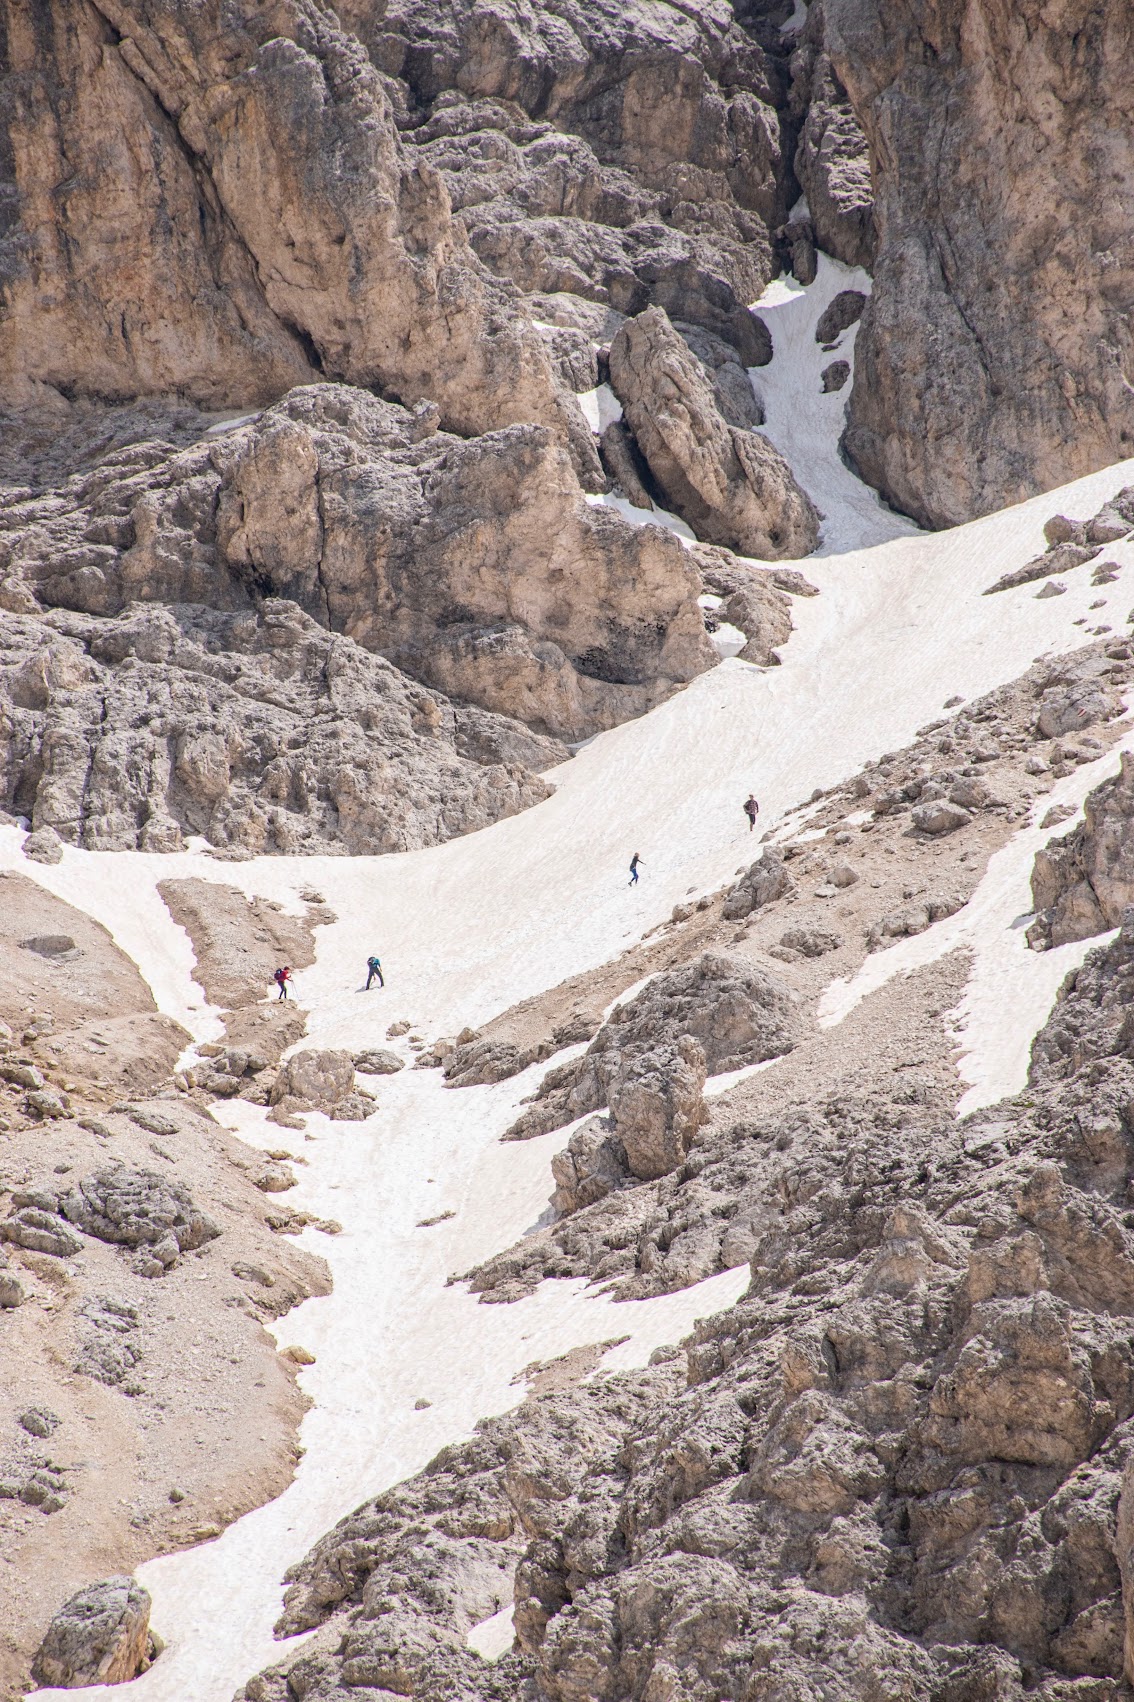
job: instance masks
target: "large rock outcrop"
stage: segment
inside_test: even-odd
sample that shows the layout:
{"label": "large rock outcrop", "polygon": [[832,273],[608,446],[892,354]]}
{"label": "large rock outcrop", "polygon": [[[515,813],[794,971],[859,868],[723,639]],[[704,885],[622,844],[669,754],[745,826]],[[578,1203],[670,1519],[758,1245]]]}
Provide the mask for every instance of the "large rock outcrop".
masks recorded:
{"label": "large rock outcrop", "polygon": [[1134,902],[1134,755],[1122,752],[1120,774],[1091,791],[1084,804],[1084,821],[1063,837],[1051,840],[1035,857],[1032,875],[1033,906],[1038,915],[1028,934],[1032,944],[1055,946],[1091,937],[1119,925]]}
{"label": "large rock outcrop", "polygon": [[858,338],[846,446],[862,475],[903,511],[934,527],[965,521],[1124,458],[1134,450],[1134,396],[1128,380],[1134,358],[1134,263],[1129,240],[1134,204],[1127,116],[1134,21],[1126,7],[1068,0],[1054,11],[1035,0],[948,0],[930,9],[911,0],[825,0],[827,49],[869,139],[875,176],[877,251],[874,288]]}
{"label": "large rock outcrop", "polygon": [[284,0],[270,8],[104,0],[98,7],[75,0],[50,8],[7,0],[4,19],[9,65],[4,109],[11,217],[4,243],[4,307],[0,370],[9,400],[180,394],[211,407],[261,404],[320,375],[387,390],[409,404],[432,399],[446,424],[466,433],[537,420],[573,442],[581,464],[598,471],[578,407],[561,388],[536,331],[470,252],[438,174],[400,146],[388,86],[361,48],[315,0]]}
{"label": "large rock outcrop", "polygon": [[179,850],[191,834],[246,855],[274,851],[392,852],[440,842],[543,800],[550,788],[524,764],[561,761],[566,749],[486,710],[454,706],[342,635],[329,633],[290,602],[268,599],[253,610],[225,613],[194,605],[136,605],[112,619],[57,611],[45,617],[6,615],[0,633],[0,807],[69,843],[100,850]]}
{"label": "large rock outcrop", "polygon": [[[697,1078],[697,1098],[706,1073],[717,1074],[783,1055],[792,1049],[803,1031],[797,996],[785,983],[742,955],[710,950],[683,967],[658,974],[630,1002],[615,1007],[583,1057],[547,1072],[532,1104],[515,1123],[506,1138],[525,1138],[551,1130],[608,1104],[617,1121],[616,1103],[624,1086],[635,1079],[636,1061],[665,1048],[669,1064],[653,1073],[682,1078],[683,1084]],[[680,1045],[686,1037],[696,1043],[701,1058],[681,1054]],[[689,1098],[684,1084],[678,1097]],[[642,1168],[641,1175],[662,1173]]]}
{"label": "large rock outcrop", "polygon": [[764,560],[807,555],[818,542],[819,516],[777,449],[760,433],[730,424],[718,407],[705,369],[673,326],[663,308],[651,308],[623,324],[610,346],[610,378],[642,454],[668,501],[702,539]]}
{"label": "large rock outcrop", "polygon": [[183,1184],[147,1170],[133,1170],[119,1164],[104,1167],[79,1180],[71,1190],[60,1197],[59,1211],[87,1236],[140,1251],[135,1267],[144,1276],[158,1276],[174,1266],[182,1253],[195,1250],[221,1234],[220,1228],[198,1207]]}
{"label": "large rock outcrop", "polygon": [[265,595],[290,598],[322,624],[355,639],[431,685],[573,740],[642,712],[716,660],[697,605],[698,580],[681,544],[661,528],[632,528],[616,511],[587,503],[565,449],[545,426],[517,425],[467,441],[436,430],[436,410],[410,411],[344,385],[299,388],[254,420],[174,451],[161,440],[114,448],[94,467],[8,505],[0,538],[0,607],[33,610],[40,604],[98,615],[117,614],[132,601],[206,602],[218,609],[251,610]]}
{"label": "large rock outcrop", "polygon": [[770,234],[785,217],[790,171],[780,113],[783,93],[780,69],[748,32],[738,27],[731,8],[716,3],[692,9],[663,0],[561,0],[551,9],[500,0],[489,9],[470,0],[396,0],[377,11],[364,0],[345,0],[339,16],[366,43],[374,63],[396,80],[404,107],[402,141],[410,155],[438,171],[483,263],[527,292],[568,292],[631,314],[655,303],[732,341],[750,365],[761,359],[761,329],[747,308],[776,270]]}

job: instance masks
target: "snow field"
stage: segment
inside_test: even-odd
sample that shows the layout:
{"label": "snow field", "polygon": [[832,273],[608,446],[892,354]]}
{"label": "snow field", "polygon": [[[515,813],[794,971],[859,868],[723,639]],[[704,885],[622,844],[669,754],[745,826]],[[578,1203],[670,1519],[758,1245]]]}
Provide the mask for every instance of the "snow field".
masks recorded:
{"label": "snow field", "polygon": [[858,324],[842,331],[833,348],[825,348],[815,341],[815,327],[823,311],[840,291],[856,290],[869,297],[873,285],[869,274],[819,253],[816,280],[806,288],[788,276],[774,280],[752,307],[772,331],[773,359],[768,366],[749,369],[750,380],[767,416],[761,429],[787,459],[797,479],[823,515],[819,557],[919,533],[914,522],[893,512],[842,461],[838,448],[851,381],[837,391],[823,392],[822,371],[834,361],[845,360],[852,366]]}

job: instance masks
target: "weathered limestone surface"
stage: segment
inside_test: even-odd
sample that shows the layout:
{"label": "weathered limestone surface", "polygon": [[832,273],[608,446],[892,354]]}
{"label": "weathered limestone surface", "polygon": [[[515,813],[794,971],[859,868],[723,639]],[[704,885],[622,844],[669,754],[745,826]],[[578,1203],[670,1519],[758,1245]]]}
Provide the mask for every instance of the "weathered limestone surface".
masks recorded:
{"label": "weathered limestone surface", "polygon": [[846,446],[859,471],[900,508],[934,527],[965,521],[1124,458],[1134,450],[1134,395],[1128,381],[1134,354],[1134,249],[1134,174],[1127,114],[1134,20],[1127,6],[1068,0],[1053,9],[1036,0],[947,0],[928,8],[911,0],[824,0],[826,48],[869,140],[875,180],[877,251],[874,288],[858,338]]}

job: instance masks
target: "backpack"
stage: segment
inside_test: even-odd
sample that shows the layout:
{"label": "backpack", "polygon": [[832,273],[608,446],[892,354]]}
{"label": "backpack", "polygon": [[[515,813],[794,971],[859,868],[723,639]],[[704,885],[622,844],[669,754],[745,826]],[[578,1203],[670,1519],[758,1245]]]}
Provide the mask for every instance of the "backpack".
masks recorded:
{"label": "backpack", "polygon": [[274,979],[278,985],[283,986],[287,978],[287,972],[283,968],[275,970]]}
{"label": "backpack", "polygon": [[367,968],[371,970],[379,969],[381,967],[379,957],[373,956],[367,959]]}

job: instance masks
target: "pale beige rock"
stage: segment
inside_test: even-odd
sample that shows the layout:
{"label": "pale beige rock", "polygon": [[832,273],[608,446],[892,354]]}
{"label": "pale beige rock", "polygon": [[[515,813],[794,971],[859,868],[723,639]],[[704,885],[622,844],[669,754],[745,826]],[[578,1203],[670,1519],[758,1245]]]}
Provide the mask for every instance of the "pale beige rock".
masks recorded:
{"label": "pale beige rock", "polygon": [[706,1077],[705,1053],[696,1040],[685,1034],[674,1044],[658,1046],[630,1058],[618,1071],[609,1088],[610,1110],[616,1136],[621,1141],[630,1173],[642,1180],[667,1174],[681,1164],[708,1114],[702,1094]]}
{"label": "pale beige rock", "polygon": [[611,381],[650,470],[672,505],[700,537],[764,560],[809,554],[819,539],[819,517],[778,451],[759,433],[730,426],[720,412],[703,369],[661,308],[652,308],[625,323],[610,346]]}
{"label": "pale beige rock", "polygon": [[1037,919],[1029,930],[1029,940],[1038,945],[1058,945],[1087,938],[1120,924],[1134,900],[1134,758],[1124,751],[1119,774],[1087,795],[1083,822],[1064,837],[1052,840],[1036,854],[1032,874],[1032,897]]}
{"label": "pale beige rock", "polygon": [[132,1578],[117,1575],[79,1591],[55,1614],[33,1663],[33,1675],[40,1685],[71,1689],[100,1684],[126,1683],[149,1665],[149,1617],[151,1602],[148,1592]]}
{"label": "pale beige rock", "polygon": [[21,120],[8,126],[19,208],[0,365],[10,391],[29,400],[61,391],[110,397],[175,391],[212,406],[260,404],[320,374],[390,389],[405,401],[436,400],[446,423],[467,433],[519,420],[541,420],[571,443],[580,466],[597,478],[597,460],[578,407],[557,382],[539,336],[471,255],[438,175],[399,143],[386,86],[356,41],[310,0],[286,0],[268,15],[211,4],[192,9],[109,0],[100,14],[73,4],[56,10],[46,36],[36,32],[31,9],[13,2],[8,30],[12,69],[20,78]]}
{"label": "pale beige rock", "polygon": [[0,806],[29,814],[35,830],[24,843],[25,855],[58,862],[65,842],[100,849],[180,850],[191,833],[231,851],[391,851],[439,841],[547,797],[548,785],[523,766],[523,759],[563,760],[566,750],[488,712],[454,707],[344,636],[328,633],[291,603],[268,599],[253,614],[227,615],[198,606],[142,606],[117,618],[66,615],[8,618],[0,688],[7,735],[0,743]]}
{"label": "pale beige rock", "polygon": [[872,295],[858,337],[846,445],[857,467],[899,508],[936,527],[966,521],[1123,459],[1134,445],[1134,396],[1128,383],[1134,340],[1127,304],[1134,286],[1134,268],[1127,235],[1134,217],[1134,180],[1128,170],[1125,124],[1134,38],[1129,10],[1070,0],[1052,12],[1007,0],[951,0],[927,9],[915,0],[824,0],[826,48],[870,143],[879,242]]}
{"label": "pale beige rock", "polygon": [[[644,711],[716,661],[697,604],[697,575],[678,539],[661,528],[631,526],[614,509],[589,505],[561,440],[541,425],[518,425],[466,441],[442,432],[419,433],[415,414],[345,385],[298,388],[277,406],[215,441],[202,440],[172,455],[165,444],[146,445],[146,458],[120,451],[65,491],[12,506],[0,528],[0,554],[48,606],[114,616],[132,601],[200,602],[235,613],[258,608],[265,594],[294,600],[311,618],[378,652],[415,677],[487,710],[511,714],[543,733],[576,740]],[[215,743],[186,758],[188,780],[225,807],[225,764]],[[411,719],[441,725],[442,711],[422,697]],[[43,680],[20,677],[28,704],[44,695]],[[344,796],[339,813],[349,823],[365,805]],[[152,836],[169,838],[171,823],[159,809]],[[90,533],[117,541],[91,544]]]}

